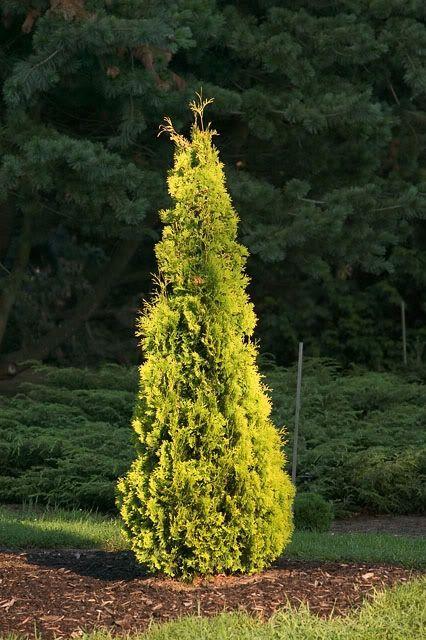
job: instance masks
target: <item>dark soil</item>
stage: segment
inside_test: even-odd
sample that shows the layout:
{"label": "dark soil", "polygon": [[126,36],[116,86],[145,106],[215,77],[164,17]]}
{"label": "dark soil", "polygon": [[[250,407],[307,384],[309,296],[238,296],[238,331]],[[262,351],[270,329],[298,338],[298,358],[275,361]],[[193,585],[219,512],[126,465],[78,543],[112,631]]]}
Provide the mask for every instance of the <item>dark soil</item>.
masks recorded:
{"label": "dark soil", "polygon": [[400,535],[417,537],[418,536],[426,536],[426,516],[407,516],[384,515],[380,516],[363,516],[353,517],[349,519],[336,521],[332,527],[332,531],[342,533],[352,532],[369,533],[388,533],[396,536]]}
{"label": "dark soil", "polygon": [[219,576],[210,581],[201,581],[190,586],[170,579],[146,576],[128,552],[76,551],[0,552],[0,633],[12,632],[32,637],[38,632],[45,638],[79,636],[85,631],[101,628],[122,634],[146,629],[152,620],[161,622],[187,615],[211,615],[230,610],[244,610],[263,619],[290,603],[296,607],[302,602],[309,603],[310,610],[322,616],[344,615],[357,606],[376,589],[408,581],[416,572],[396,567],[346,563],[313,563],[284,561],[270,570],[251,576]]}

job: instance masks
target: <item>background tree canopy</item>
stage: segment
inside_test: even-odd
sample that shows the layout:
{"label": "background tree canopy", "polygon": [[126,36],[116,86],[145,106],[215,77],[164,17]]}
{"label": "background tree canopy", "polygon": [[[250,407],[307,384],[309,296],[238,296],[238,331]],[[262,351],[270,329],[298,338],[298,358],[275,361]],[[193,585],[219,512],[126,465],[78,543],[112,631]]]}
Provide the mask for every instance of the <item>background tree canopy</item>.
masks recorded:
{"label": "background tree canopy", "polygon": [[155,270],[153,246],[159,235],[158,209],[167,205],[165,174],[172,162],[168,143],[156,135],[164,114],[171,116],[177,128],[188,129],[187,103],[202,85],[204,94],[215,98],[209,114],[221,136],[217,139],[235,206],[241,217],[240,239],[250,250],[251,293],[260,319],[258,332],[263,348],[285,364],[294,358],[298,339],[304,338],[308,355],[322,355],[375,367],[389,367],[400,359],[400,299],[406,302],[410,358],[420,363],[426,358],[425,298],[426,270],[426,6],[423,0],[344,0],[340,1],[208,0],[2,0],[0,34],[0,348],[3,366],[30,358],[85,364],[101,360],[135,361],[134,318],[140,297],[149,294],[150,273]]}

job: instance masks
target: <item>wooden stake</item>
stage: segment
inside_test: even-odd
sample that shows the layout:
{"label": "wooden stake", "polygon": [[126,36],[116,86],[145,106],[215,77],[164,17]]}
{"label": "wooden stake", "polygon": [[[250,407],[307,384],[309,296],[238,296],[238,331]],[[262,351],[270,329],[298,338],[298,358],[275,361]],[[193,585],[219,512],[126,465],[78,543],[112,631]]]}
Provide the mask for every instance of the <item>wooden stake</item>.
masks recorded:
{"label": "wooden stake", "polygon": [[403,353],[403,362],[404,366],[407,366],[407,353],[406,332],[406,326],[405,307],[405,303],[402,299],[401,302],[401,313],[402,331]]}
{"label": "wooden stake", "polygon": [[301,392],[302,372],[303,350],[303,342],[300,342],[299,345],[298,360],[297,379],[296,398],[295,419],[295,423],[293,445],[292,468],[292,481],[294,485],[296,480],[297,458],[298,440],[299,428],[299,424],[301,401]]}

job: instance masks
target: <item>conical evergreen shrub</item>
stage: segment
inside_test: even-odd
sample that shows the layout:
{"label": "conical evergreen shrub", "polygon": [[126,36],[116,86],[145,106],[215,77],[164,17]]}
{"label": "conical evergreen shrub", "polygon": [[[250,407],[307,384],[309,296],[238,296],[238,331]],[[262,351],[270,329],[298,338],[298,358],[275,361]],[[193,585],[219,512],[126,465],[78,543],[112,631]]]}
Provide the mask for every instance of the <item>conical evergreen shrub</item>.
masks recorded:
{"label": "conical evergreen shrub", "polygon": [[256,318],[245,289],[248,281],[244,271],[247,252],[236,240],[238,218],[226,189],[222,164],[211,141],[215,132],[203,126],[203,108],[207,102],[191,105],[196,117],[189,141],[176,133],[170,122],[164,128],[175,142],[175,162],[168,179],[169,191],[175,205],[160,214],[165,225],[162,238],[156,247],[159,272],[157,294],[140,319],[140,335],[145,361],[140,370],[140,388],[133,423],[137,438],[137,457],[126,477],[119,481],[119,504],[126,534],[138,560],[151,569],[186,578],[223,572],[260,570],[282,552],[292,533],[291,510],[293,487],[285,471],[280,436],[270,420],[270,401],[256,366],[257,349],[252,339]]}

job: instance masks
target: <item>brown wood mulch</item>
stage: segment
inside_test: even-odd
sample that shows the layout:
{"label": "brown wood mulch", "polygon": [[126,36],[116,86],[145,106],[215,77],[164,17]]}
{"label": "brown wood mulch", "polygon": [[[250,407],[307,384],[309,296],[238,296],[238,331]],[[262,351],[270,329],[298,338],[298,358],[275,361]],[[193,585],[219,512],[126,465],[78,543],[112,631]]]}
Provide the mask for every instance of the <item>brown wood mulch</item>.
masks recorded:
{"label": "brown wood mulch", "polygon": [[417,573],[397,567],[347,563],[316,563],[283,561],[271,569],[252,576],[219,576],[210,581],[189,585],[169,579],[145,576],[128,552],[77,551],[62,551],[0,552],[0,633],[12,632],[33,638],[37,632],[47,639],[55,637],[77,638],[85,631],[102,628],[118,634],[145,630],[153,621],[162,622],[188,615],[213,615],[224,611],[243,610],[265,619],[289,603],[296,606],[303,602],[308,603],[311,610],[321,616],[344,615],[357,606],[376,589],[407,581]]}

